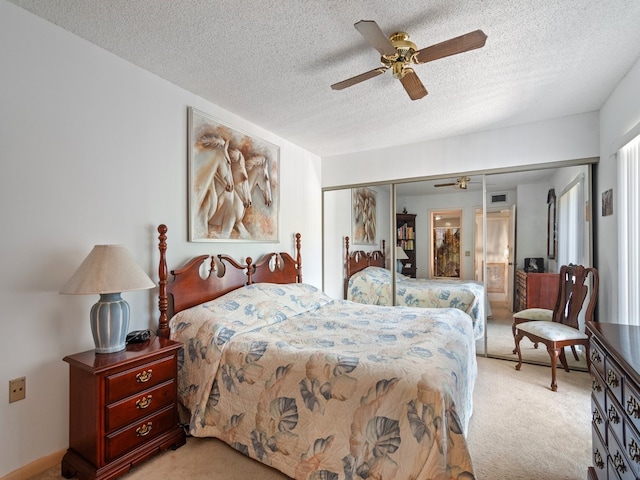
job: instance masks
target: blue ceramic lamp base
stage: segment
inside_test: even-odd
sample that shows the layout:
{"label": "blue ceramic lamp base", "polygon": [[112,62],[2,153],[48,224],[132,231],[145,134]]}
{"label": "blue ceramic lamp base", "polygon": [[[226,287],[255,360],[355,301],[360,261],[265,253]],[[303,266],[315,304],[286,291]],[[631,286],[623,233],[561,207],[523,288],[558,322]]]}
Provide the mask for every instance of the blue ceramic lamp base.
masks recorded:
{"label": "blue ceramic lamp base", "polygon": [[108,293],[100,295],[100,299],[92,308],[90,314],[90,320],[92,333],[94,340],[96,353],[104,354],[116,352],[124,350],[126,346],[126,336],[129,328],[130,308],[128,303],[122,298],[120,293]]}

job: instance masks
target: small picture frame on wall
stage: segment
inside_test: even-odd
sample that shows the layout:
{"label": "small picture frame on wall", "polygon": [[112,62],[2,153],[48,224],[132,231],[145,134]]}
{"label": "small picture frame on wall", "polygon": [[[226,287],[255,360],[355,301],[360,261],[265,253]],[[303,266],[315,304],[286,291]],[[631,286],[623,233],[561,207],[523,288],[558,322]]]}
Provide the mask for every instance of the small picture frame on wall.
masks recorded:
{"label": "small picture frame on wall", "polygon": [[362,188],[352,188],[352,236],[354,244],[377,245],[377,230],[376,226],[377,220],[377,192],[370,188],[362,187]]}
{"label": "small picture frame on wall", "polygon": [[279,147],[257,137],[248,135],[224,124],[202,112],[188,107],[188,149],[189,241],[195,242],[236,241],[259,242],[278,242],[279,196]]}
{"label": "small picture frame on wall", "polygon": [[608,216],[613,214],[613,189],[609,189],[602,193],[602,216]]}

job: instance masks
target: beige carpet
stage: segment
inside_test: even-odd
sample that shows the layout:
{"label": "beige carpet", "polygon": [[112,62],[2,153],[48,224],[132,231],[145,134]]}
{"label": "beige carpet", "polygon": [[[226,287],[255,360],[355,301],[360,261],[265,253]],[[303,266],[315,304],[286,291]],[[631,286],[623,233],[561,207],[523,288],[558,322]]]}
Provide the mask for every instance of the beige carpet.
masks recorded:
{"label": "beige carpet", "polygon": [[[590,378],[588,373],[558,371],[558,392],[550,391],[550,371],[548,367],[524,364],[521,371],[515,371],[513,363],[491,358],[478,357],[479,372],[474,395],[474,411],[470,424],[468,442],[478,480],[584,480],[591,460]],[[186,445],[175,451],[164,452],[138,466],[122,478],[128,480],[170,480],[178,478],[193,480],[205,479],[226,480],[258,479],[263,480],[281,480],[287,477],[242,455],[216,439],[189,438]],[[30,480],[61,480],[59,465]]]}
{"label": "beige carpet", "polygon": [[[506,303],[491,302],[492,315],[487,321],[487,351],[488,355],[515,361],[518,360],[517,354],[512,353],[515,345],[511,328],[513,320],[513,313],[508,310]],[[544,345],[534,348],[534,344],[528,338],[524,338],[521,342],[521,349],[523,361],[538,364],[550,365],[550,357]],[[586,370],[586,360],[583,352],[578,351],[579,360],[575,360],[569,348],[566,352],[566,356],[570,369]],[[479,353],[484,353],[484,338],[478,345],[477,349]],[[562,368],[559,362],[559,367]]]}

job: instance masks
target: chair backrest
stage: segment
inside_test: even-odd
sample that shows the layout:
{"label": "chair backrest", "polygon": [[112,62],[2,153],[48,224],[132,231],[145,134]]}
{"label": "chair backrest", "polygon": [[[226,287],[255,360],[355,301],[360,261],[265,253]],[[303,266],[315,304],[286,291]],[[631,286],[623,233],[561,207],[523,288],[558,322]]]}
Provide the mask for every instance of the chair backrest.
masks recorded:
{"label": "chair backrest", "polygon": [[559,291],[556,305],[554,309],[553,320],[578,329],[580,312],[586,307],[584,315],[585,321],[593,321],[594,312],[597,300],[599,283],[598,273],[596,269],[592,267],[585,267],[581,265],[563,265],[560,270]]}

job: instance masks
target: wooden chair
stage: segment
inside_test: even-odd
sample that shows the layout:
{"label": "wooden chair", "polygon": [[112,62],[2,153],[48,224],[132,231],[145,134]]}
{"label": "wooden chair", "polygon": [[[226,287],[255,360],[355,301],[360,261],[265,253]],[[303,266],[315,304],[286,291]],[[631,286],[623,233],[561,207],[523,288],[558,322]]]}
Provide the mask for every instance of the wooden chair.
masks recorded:
{"label": "wooden chair", "polygon": [[533,320],[521,322],[515,325],[516,333],[515,337],[516,351],[519,361],[515,368],[519,371],[522,365],[522,358],[520,343],[523,337],[529,338],[532,342],[545,344],[551,360],[552,379],[551,386],[551,391],[557,391],[556,374],[557,361],[559,357],[565,371],[570,372],[565,355],[565,347],[572,347],[574,355],[578,359],[575,349],[576,344],[584,346],[586,354],[587,368],[590,368],[589,345],[588,336],[580,330],[578,321],[580,312],[586,307],[584,317],[585,321],[593,321],[593,317],[597,300],[599,280],[597,270],[591,267],[587,268],[583,266],[566,265],[561,267],[558,298],[550,321]]}

